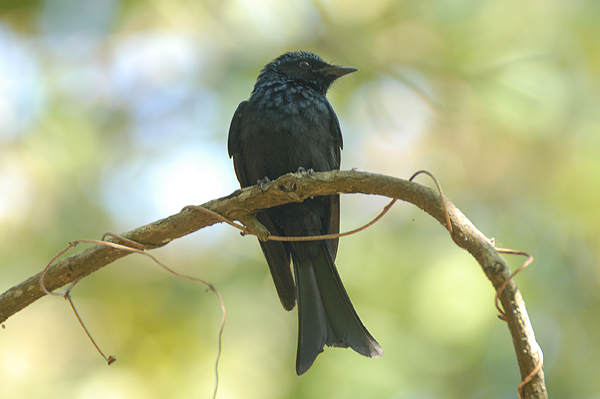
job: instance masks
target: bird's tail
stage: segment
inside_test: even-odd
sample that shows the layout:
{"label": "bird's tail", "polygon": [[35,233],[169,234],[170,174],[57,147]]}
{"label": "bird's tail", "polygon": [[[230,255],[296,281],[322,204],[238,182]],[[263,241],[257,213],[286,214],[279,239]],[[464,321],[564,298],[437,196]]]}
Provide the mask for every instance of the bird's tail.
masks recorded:
{"label": "bird's tail", "polygon": [[299,327],[296,369],[298,375],[302,374],[310,368],[319,353],[323,351],[324,345],[338,347],[349,347],[361,354],[368,357],[378,357],[383,354],[383,350],[361,322],[345,290],[325,242],[321,241],[309,243],[295,243],[294,246],[304,246],[296,249],[294,253],[300,255],[293,258],[297,292]]}

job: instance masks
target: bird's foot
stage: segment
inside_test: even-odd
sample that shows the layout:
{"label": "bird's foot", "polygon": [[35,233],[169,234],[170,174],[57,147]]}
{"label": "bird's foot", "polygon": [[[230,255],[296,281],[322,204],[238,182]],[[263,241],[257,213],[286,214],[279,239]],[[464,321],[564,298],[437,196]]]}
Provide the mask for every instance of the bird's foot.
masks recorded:
{"label": "bird's foot", "polygon": [[264,185],[271,182],[271,180],[266,176],[262,179],[257,181],[257,185],[258,185],[261,191],[264,191]]}
{"label": "bird's foot", "polygon": [[307,170],[304,167],[300,166],[297,171],[296,174],[300,175],[301,176],[305,175],[308,177],[310,177],[314,172],[315,171],[311,168]]}

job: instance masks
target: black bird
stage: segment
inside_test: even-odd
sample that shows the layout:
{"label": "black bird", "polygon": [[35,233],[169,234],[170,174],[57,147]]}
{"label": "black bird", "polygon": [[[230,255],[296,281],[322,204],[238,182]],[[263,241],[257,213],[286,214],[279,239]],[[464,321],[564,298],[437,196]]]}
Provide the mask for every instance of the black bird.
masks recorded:
{"label": "black bird", "polygon": [[[356,68],[330,65],[313,53],[301,51],[287,53],[268,63],[260,73],[249,99],[238,106],[231,123],[228,141],[229,156],[233,157],[236,174],[242,188],[276,178],[284,174],[301,170],[327,171],[340,168],[342,137],[337,117],[326,97],[327,90],[338,77],[357,71]],[[297,242],[260,242],[282,304],[286,310],[292,310],[297,299],[299,326],[296,372],[299,376],[309,369],[324,346],[349,347],[366,357],[380,357],[384,352],[361,322],[345,290],[334,263],[337,252],[338,239],[325,241]],[[307,236],[339,233],[339,195],[314,197],[301,203],[287,204],[259,212],[256,217],[272,234],[282,236]],[[295,283],[290,270],[290,257],[293,264]]]}

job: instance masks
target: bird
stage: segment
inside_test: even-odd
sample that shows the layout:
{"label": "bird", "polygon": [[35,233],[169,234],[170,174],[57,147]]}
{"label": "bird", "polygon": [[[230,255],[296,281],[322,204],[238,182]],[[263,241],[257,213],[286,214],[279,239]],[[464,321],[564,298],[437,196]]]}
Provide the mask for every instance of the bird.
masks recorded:
{"label": "bird", "polygon": [[[300,171],[316,172],[339,170],[343,143],[339,121],[326,95],[333,82],[342,76],[358,71],[357,68],[329,64],[313,53],[305,51],[285,53],[267,64],[261,71],[248,100],[241,102],[233,115],[228,136],[228,153],[233,162],[236,175],[242,188],[276,179],[285,174]],[[315,241],[259,241],[270,270],[279,298],[284,308],[290,312],[298,302],[298,340],[295,372],[300,376],[310,368],[325,346],[350,348],[362,355],[374,358],[383,355],[383,349],[367,330],[357,314],[344,287],[334,262],[337,254],[338,238]],[[294,237],[333,234],[339,233],[340,199],[338,195],[312,197],[300,203],[290,203],[257,212],[256,217],[273,235]]]}

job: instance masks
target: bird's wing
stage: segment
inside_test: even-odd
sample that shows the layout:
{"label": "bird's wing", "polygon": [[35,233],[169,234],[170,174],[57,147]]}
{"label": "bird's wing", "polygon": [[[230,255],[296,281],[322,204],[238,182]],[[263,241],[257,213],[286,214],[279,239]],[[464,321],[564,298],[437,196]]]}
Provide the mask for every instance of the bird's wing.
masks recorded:
{"label": "bird's wing", "polygon": [[242,101],[238,106],[235,112],[230,125],[228,140],[228,152],[230,158],[235,154],[240,152],[240,143],[241,123],[241,119],[243,115],[245,109],[249,101]]}
{"label": "bird's wing", "polygon": [[[296,300],[296,290],[290,267],[290,253],[284,242],[269,241],[267,242],[260,242],[260,244],[270,269],[273,280],[282,305],[286,310],[290,310],[294,308]],[[246,168],[246,157],[251,155],[244,154],[242,150],[241,139],[242,122],[248,102],[244,101],[238,107],[233,116],[230,127],[228,141],[228,152],[230,157],[233,157],[235,172],[238,179],[242,187],[245,187],[256,184],[256,181],[251,182],[248,178]],[[273,235],[281,235],[281,233],[274,224],[266,212],[259,212],[256,217]]]}
{"label": "bird's wing", "polygon": [[[339,234],[340,214],[340,195],[332,195],[330,198],[330,206],[329,219],[325,221],[325,230],[327,234]],[[336,145],[334,150],[335,154],[336,167],[339,171],[341,160],[341,150],[343,147],[343,142],[341,130],[338,119],[331,105],[329,103],[329,107],[331,122],[330,131],[332,132]],[[333,239],[327,241],[328,248],[332,259],[335,260],[337,253],[339,239]]]}
{"label": "bird's wing", "polygon": [[[339,234],[340,216],[340,198],[339,194],[337,195],[330,195],[330,207],[329,218],[326,222],[327,224],[325,230],[327,234]],[[339,239],[335,238],[327,241],[327,245],[332,259],[335,260],[337,254],[338,244]]]}
{"label": "bird's wing", "polygon": [[341,130],[337,116],[334,111],[330,103],[328,101],[328,106],[331,119],[331,130],[334,136],[338,149],[337,154],[337,158],[338,170],[339,166],[341,157],[340,150],[343,149],[343,140]]}
{"label": "bird's wing", "polygon": [[256,182],[249,183],[244,166],[244,158],[241,152],[241,134],[242,118],[244,114],[244,110],[249,102],[243,100],[239,105],[235,112],[230,125],[228,140],[228,148],[229,158],[233,157],[235,173],[242,187],[246,187],[256,183]]}
{"label": "bird's wing", "polygon": [[[259,240],[260,245],[268,264],[279,297],[283,307],[289,311],[294,308],[296,300],[296,287],[292,276],[290,264],[290,251],[289,244],[285,242],[271,241],[263,242]],[[257,214],[257,218],[273,235],[283,235],[281,229],[277,228],[267,212],[261,212]]]}

